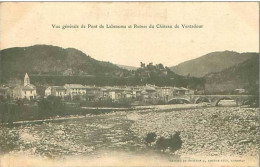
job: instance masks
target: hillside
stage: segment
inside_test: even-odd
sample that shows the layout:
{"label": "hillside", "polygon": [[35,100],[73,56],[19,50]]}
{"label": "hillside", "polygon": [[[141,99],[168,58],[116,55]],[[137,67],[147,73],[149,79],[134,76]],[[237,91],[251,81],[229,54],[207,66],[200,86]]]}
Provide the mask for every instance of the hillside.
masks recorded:
{"label": "hillside", "polygon": [[205,90],[207,93],[226,92],[234,91],[234,90],[239,88],[243,88],[249,91],[249,93],[258,93],[259,91],[259,57],[257,56],[247,60],[237,65],[235,65],[231,67],[220,72],[212,73],[209,74],[204,77],[206,81],[205,86]]}
{"label": "hillside", "polygon": [[213,52],[205,55],[198,58],[181,63],[180,64],[176,66],[170,67],[171,70],[180,75],[184,75],[184,76],[188,75],[198,77],[202,77],[206,75],[207,74],[214,72],[219,72],[223,70],[243,62],[251,58],[258,57],[258,53],[239,53],[231,51],[226,51],[222,52]]}
{"label": "hillside", "polygon": [[[65,49],[60,47],[47,45],[36,45],[28,47],[18,47],[6,49],[0,51],[0,64],[1,84],[16,85],[18,82],[21,83],[26,72],[29,74],[32,83],[39,87],[44,87],[47,85],[63,85],[67,83],[74,83],[95,85],[100,86],[111,85],[134,85],[155,84],[159,86],[179,86],[188,87],[196,89],[202,89],[205,81],[201,78],[185,77],[176,74],[169,69],[164,67],[162,64],[158,65],[153,65],[151,63],[145,67],[139,68],[134,71],[130,71],[119,67],[113,63],[99,61],[94,59],[82,52],[76,49],[70,48]],[[130,68],[125,66],[124,66],[124,68]]]}
{"label": "hillside", "polygon": [[1,83],[11,77],[23,76],[27,72],[31,75],[56,75],[61,76],[82,75],[80,76],[89,75],[115,75],[120,71],[126,71],[111,63],[107,62],[98,61],[94,59],[82,52],[76,49],[70,48],[65,49],[60,47],[47,45],[36,45],[28,47],[18,47],[6,49],[0,51],[0,65]]}

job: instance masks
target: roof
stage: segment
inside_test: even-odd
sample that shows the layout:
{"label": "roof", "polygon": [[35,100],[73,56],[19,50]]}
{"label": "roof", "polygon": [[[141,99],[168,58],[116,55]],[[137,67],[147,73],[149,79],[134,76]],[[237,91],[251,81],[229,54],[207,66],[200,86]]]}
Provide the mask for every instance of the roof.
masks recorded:
{"label": "roof", "polygon": [[130,94],[132,93],[128,91],[124,91],[121,93],[126,94]]}
{"label": "roof", "polygon": [[189,89],[183,87],[179,88],[182,90],[186,90],[184,91],[189,90]]}
{"label": "roof", "polygon": [[177,87],[172,88],[175,90],[182,90],[184,89]]}
{"label": "roof", "polygon": [[8,87],[0,87],[1,90],[8,90],[10,88]]}
{"label": "roof", "polygon": [[143,91],[142,89],[141,94],[147,94],[149,93],[144,90]]}
{"label": "roof", "polygon": [[104,88],[99,89],[102,91],[106,91],[108,89]]}
{"label": "roof", "polygon": [[161,89],[171,89],[171,87],[161,87]]}
{"label": "roof", "polygon": [[63,86],[52,86],[53,89],[60,90],[65,90],[65,87]]}
{"label": "roof", "polygon": [[63,87],[68,88],[84,88],[86,87],[80,84],[65,84],[65,86]]}
{"label": "roof", "polygon": [[145,90],[148,90],[155,91],[155,88],[153,87],[147,86],[146,85]]}
{"label": "roof", "polygon": [[31,84],[27,84],[27,85],[22,87],[23,90],[35,90],[35,86]]}
{"label": "roof", "polygon": [[99,88],[94,86],[84,85],[85,89],[96,90],[101,89]]}

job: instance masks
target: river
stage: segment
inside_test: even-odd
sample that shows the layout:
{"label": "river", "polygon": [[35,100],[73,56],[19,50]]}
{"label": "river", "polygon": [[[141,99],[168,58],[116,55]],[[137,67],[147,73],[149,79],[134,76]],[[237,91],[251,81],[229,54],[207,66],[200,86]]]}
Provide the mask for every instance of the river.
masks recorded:
{"label": "river", "polygon": [[[210,156],[214,157],[219,156],[223,156],[227,160],[226,156],[245,157],[251,156],[257,160],[258,148],[259,129],[258,118],[258,109],[248,109],[236,107],[216,107],[182,106],[173,105],[171,106],[159,106],[155,109],[128,111],[121,111],[98,115],[92,115],[80,116],[76,119],[72,119],[34,124],[28,124],[12,127],[1,127],[0,132],[0,145],[2,162],[8,162],[8,166],[11,160],[10,156],[16,156],[15,160],[17,160],[17,156],[30,156],[57,160],[72,157],[87,159],[92,157],[91,162],[96,158],[106,156],[112,156],[121,160],[120,156],[126,154],[129,160],[129,156],[136,155],[134,159],[142,157],[142,159],[153,156],[154,158],[148,160],[143,164],[154,163],[156,159],[160,165],[161,159],[166,159],[166,162],[177,162],[179,157],[183,158],[192,157]],[[163,153],[158,150],[146,146],[143,140],[146,134],[150,132],[154,132],[159,136],[168,136],[175,133],[176,131],[180,131],[183,142],[182,148],[175,153]]]}

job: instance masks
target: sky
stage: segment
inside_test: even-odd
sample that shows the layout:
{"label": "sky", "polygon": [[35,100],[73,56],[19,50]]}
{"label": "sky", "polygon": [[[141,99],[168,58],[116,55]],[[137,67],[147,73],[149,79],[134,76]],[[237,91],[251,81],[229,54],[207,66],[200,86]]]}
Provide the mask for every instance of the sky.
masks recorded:
{"label": "sky", "polygon": [[[79,2],[75,3],[69,2],[2,2],[0,5],[0,50],[13,47],[21,47],[42,44],[58,46],[65,48],[75,48],[80,50],[93,58],[98,60],[107,61],[117,64],[133,66],[139,66],[141,62],[147,63],[152,62],[155,64],[161,63],[167,66],[172,66],[188,60],[193,59],[214,51],[223,51],[227,50],[241,52],[259,52],[259,7],[257,2]],[[134,24],[147,26],[160,24],[169,25],[174,25],[178,24],[180,28],[129,28],[123,29],[113,28],[77,28],[61,29],[64,24],[80,25],[98,25],[103,24],[124,25],[128,26]],[[182,24],[193,25],[203,25],[203,28],[181,28]],[[62,26],[60,28],[52,28],[53,24]]]}

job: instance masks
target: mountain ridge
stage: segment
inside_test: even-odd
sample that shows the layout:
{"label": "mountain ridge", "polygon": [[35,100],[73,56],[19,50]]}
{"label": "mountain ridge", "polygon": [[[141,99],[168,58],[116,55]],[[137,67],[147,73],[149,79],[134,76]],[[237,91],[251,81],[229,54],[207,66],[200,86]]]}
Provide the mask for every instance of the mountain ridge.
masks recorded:
{"label": "mountain ridge", "polygon": [[44,73],[59,75],[69,75],[100,74],[100,75],[104,74],[109,73],[114,75],[117,71],[126,71],[111,63],[102,61],[95,60],[88,55],[79,50],[72,48],[62,48],[57,46],[47,45],[32,45],[34,46],[22,47],[17,47],[4,49],[0,51],[0,73],[2,77],[6,78],[23,74],[27,72],[33,74],[46,74]]}
{"label": "mountain ridge", "polygon": [[212,72],[219,72],[234,65],[241,63],[244,61],[253,57],[257,57],[258,53],[253,52],[237,53],[239,52],[229,51],[225,50],[227,51],[222,51],[212,52],[191,60],[186,61],[175,66],[170,67],[171,70],[180,75],[184,75],[184,76],[188,75],[198,77],[203,77],[207,74],[211,73]]}
{"label": "mountain ridge", "polygon": [[[190,88],[196,90],[205,90],[212,93],[218,92],[233,91],[234,89],[241,88],[250,89],[250,87],[255,89],[256,81],[258,81],[258,54],[253,52],[239,53],[231,51],[217,52],[210,53],[202,56],[202,60],[206,59],[207,65],[204,67],[200,64],[206,61],[201,61],[201,57],[185,62],[184,64],[194,63],[190,67],[195,71],[202,67],[203,70],[208,72],[208,73],[199,78],[188,74],[183,76],[174,72],[161,64],[154,65],[150,63],[134,70],[128,69],[132,66],[126,66],[125,69],[118,67],[123,65],[119,65],[97,60],[77,49],[73,48],[65,48],[49,45],[32,45],[34,46],[8,48],[0,51],[0,69],[1,83],[8,83],[10,79],[15,78],[21,81],[27,71],[37,85],[45,84],[48,85],[61,85],[65,83],[76,83],[98,85],[133,85],[154,84],[162,86],[181,86]],[[203,68],[210,66],[214,66],[215,62],[222,64],[221,66],[217,66],[218,71],[211,71]],[[227,55],[229,61],[224,60],[226,55]],[[234,60],[233,64],[229,62]]]}
{"label": "mountain ridge", "polygon": [[47,45],[32,45],[34,46],[22,47],[18,47],[6,49],[0,51],[0,65],[1,83],[8,84],[12,82],[15,84],[23,78],[25,73],[29,73],[31,81],[38,86],[41,85],[62,85],[66,83],[74,83],[96,85],[100,86],[109,85],[136,85],[155,84],[159,86],[180,86],[189,87],[194,89],[203,87],[203,79],[191,77],[184,77],[176,74],[161,64],[157,65],[153,65],[153,63],[149,63],[146,67],[140,67],[136,70],[128,70],[118,67],[118,65],[107,62],[99,61],[92,58],[88,55],[79,50],[72,48],[62,48],[57,46]]}
{"label": "mountain ridge", "polygon": [[253,58],[246,60],[243,62],[228,68],[219,72],[210,73],[204,76],[205,80],[205,90],[207,93],[226,92],[231,92],[235,90],[236,89],[244,89],[248,91],[251,94],[259,93],[259,57],[253,57]]}

